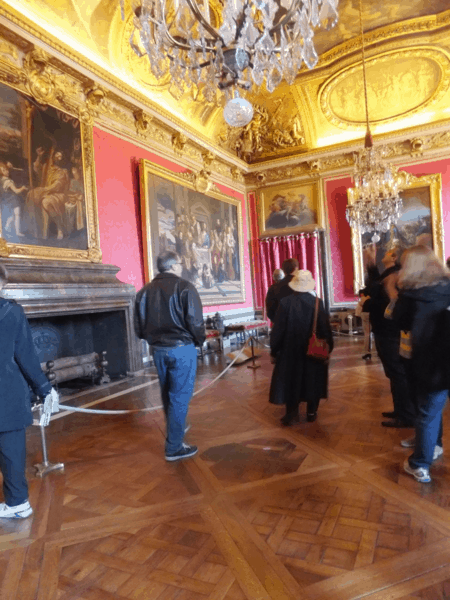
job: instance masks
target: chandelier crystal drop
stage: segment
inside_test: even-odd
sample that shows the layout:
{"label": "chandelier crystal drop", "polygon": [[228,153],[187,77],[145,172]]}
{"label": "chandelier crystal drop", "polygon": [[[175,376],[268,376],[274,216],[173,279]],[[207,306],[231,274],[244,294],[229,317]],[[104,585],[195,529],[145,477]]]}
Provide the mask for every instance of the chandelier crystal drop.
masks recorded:
{"label": "chandelier crystal drop", "polygon": [[392,165],[384,160],[385,149],[381,147],[374,147],[370,127],[368,110],[367,87],[364,38],[362,23],[362,11],[361,0],[359,0],[359,12],[362,47],[362,60],[365,104],[366,122],[365,148],[356,155],[354,174],[353,172],[354,187],[349,189],[349,194],[351,202],[346,209],[346,216],[350,226],[362,234],[373,232],[372,243],[380,241],[380,233],[388,232],[390,228],[400,217],[402,213],[402,201],[399,195],[401,182],[407,178],[407,174]]}
{"label": "chandelier crystal drop", "polygon": [[[148,56],[151,72],[158,79],[170,74],[171,84],[181,93],[187,88],[195,86],[202,92],[195,95],[213,103],[217,97],[217,89],[226,92],[229,100],[233,101],[233,92],[237,87],[249,91],[253,86],[260,87],[265,81],[266,89],[271,93],[284,79],[291,85],[303,64],[312,70],[319,60],[313,43],[314,29],[321,27],[328,30],[336,25],[338,18],[337,6],[339,0],[130,0],[131,4],[134,9],[133,28],[130,38],[130,46],[139,57]],[[125,13],[124,0],[120,0],[122,18]]]}

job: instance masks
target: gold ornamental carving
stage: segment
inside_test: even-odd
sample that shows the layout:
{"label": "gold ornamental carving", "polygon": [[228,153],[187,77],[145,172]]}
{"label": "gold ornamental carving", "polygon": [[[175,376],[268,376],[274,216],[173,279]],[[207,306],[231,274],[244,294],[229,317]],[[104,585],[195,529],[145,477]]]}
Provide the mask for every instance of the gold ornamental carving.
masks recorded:
{"label": "gold ornamental carving", "polygon": [[181,156],[183,153],[184,148],[187,142],[187,138],[183,133],[179,132],[174,132],[171,139],[173,149],[176,154]]}
{"label": "gold ornamental carving", "polygon": [[238,128],[224,125],[219,133],[218,142],[222,145],[235,152],[238,157],[249,163],[262,156],[273,153],[274,150],[301,147],[306,142],[302,132],[302,127],[299,114],[287,117],[283,110],[282,99],[277,99],[273,112],[258,104],[254,104],[254,116],[248,125]]}
{"label": "gold ornamental carving", "polygon": [[1,237],[0,238],[0,256],[5,258],[10,256],[11,252],[11,251],[5,239]]}
{"label": "gold ornamental carving", "polygon": [[[448,91],[450,83],[450,61],[447,55],[439,50],[416,47],[405,50],[389,52],[367,60],[368,101],[371,123],[389,123],[401,118],[413,115],[439,100]],[[364,95],[361,61],[338,72],[327,80],[319,92],[320,106],[327,120],[338,127],[346,129],[359,129],[365,122]]]}
{"label": "gold ornamental carving", "polygon": [[135,121],[136,132],[141,136],[146,136],[149,132],[150,128],[150,124],[152,120],[152,118],[146,114],[142,109],[137,109],[133,114]]}

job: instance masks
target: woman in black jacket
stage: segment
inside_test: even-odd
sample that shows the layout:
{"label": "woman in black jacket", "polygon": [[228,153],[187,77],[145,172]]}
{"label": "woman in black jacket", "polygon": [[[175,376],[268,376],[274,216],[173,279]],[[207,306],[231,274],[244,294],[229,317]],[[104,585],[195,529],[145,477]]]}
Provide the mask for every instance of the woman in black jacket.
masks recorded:
{"label": "woman in black jacket", "polygon": [[[286,415],[280,420],[284,426],[299,420],[298,408],[301,401],[307,402],[307,421],[315,421],[320,400],[327,397],[328,377],[328,364],[306,356],[308,345],[312,330],[316,299],[314,290],[315,282],[310,272],[305,270],[295,271],[289,286],[294,292],[285,297],[279,303],[270,337],[271,355],[275,361],[270,390],[270,402],[274,404],[286,404]],[[317,323],[317,337],[326,340],[330,351],[334,348],[330,322],[320,299]]]}
{"label": "woman in black jacket", "polygon": [[404,470],[415,477],[417,481],[427,483],[431,481],[429,470],[432,460],[442,454],[442,411],[445,405],[449,388],[448,367],[450,358],[447,346],[450,332],[446,330],[450,300],[450,272],[442,264],[430,248],[423,246],[414,246],[405,252],[402,261],[402,268],[398,279],[399,294],[392,314],[402,331],[401,354],[409,361],[408,376],[415,392],[418,412],[414,452],[404,463]]}

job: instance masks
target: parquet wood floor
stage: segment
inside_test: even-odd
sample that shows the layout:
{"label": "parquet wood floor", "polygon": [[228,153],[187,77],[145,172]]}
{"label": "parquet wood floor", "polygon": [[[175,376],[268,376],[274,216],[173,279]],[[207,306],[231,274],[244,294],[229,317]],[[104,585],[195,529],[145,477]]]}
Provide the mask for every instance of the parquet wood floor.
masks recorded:
{"label": "parquet wood floor", "polygon": [[[361,340],[338,339],[330,371],[330,399],[322,403],[316,423],[301,422],[287,429],[278,424],[284,408],[269,405],[267,399],[272,367],[265,349],[259,362],[263,368],[253,371],[243,365],[230,370],[223,379],[191,402],[189,441],[200,446],[196,458],[171,465],[164,460],[164,420],[161,412],[124,416],[63,416],[49,425],[50,459],[65,462],[65,472],[51,474],[42,480],[33,477],[32,465],[40,460],[38,430],[29,429],[28,470],[33,517],[23,521],[0,521],[0,596],[2,600],[345,600],[361,598],[373,600],[450,600],[450,461],[447,452],[432,466],[432,484],[420,484],[401,470],[408,452],[398,442],[413,431],[381,428],[381,411],[391,409],[389,386],[378,360],[364,364]],[[146,375],[74,398],[77,404],[100,401],[95,408],[127,408],[159,404],[159,390]],[[198,387],[205,385],[224,367],[222,355],[210,355],[199,368]],[[444,443],[450,418],[444,414]]]}

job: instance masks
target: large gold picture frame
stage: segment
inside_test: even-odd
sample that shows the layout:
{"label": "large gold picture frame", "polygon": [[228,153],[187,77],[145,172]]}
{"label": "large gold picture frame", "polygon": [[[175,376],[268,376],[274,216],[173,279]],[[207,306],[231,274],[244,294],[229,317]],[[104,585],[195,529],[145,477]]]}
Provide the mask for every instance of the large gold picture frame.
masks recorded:
{"label": "large gold picture frame", "polygon": [[232,304],[245,302],[245,287],[243,253],[242,207],[240,201],[221,192],[212,184],[212,189],[204,193],[198,190],[190,173],[176,173],[143,159],[140,162],[140,192],[145,271],[146,281],[150,281],[157,274],[156,263],[157,255],[166,250],[177,252],[181,258],[183,266],[182,277],[190,281],[197,288],[204,306]]}
{"label": "large gold picture frame", "polygon": [[[409,183],[402,185],[402,191],[400,195],[403,201],[403,209],[402,216],[397,223],[387,234],[380,234],[381,238],[377,245],[377,263],[381,273],[383,269],[381,259],[388,248],[394,246],[399,246],[404,249],[418,242],[427,244],[432,246],[437,256],[444,262],[444,242],[441,191],[441,174],[432,174],[419,177],[409,175]],[[372,233],[362,235],[352,228],[351,234],[354,268],[354,290],[356,295],[364,286],[365,267],[364,260],[364,247],[371,244]],[[353,189],[348,189],[348,196],[349,205],[353,202]]]}
{"label": "large gold picture frame", "polygon": [[101,258],[94,167],[92,123],[82,122],[77,113],[71,114],[63,109],[56,98],[44,105],[41,98],[37,103],[33,96],[16,87],[5,83],[0,68],[0,119],[2,126],[0,133],[0,255],[15,258],[24,258],[100,262]]}
{"label": "large gold picture frame", "polygon": [[300,182],[267,187],[259,190],[258,195],[258,207],[260,234],[263,237],[282,235],[287,235],[317,230],[324,227],[324,211],[321,188],[319,180],[311,182]]}

